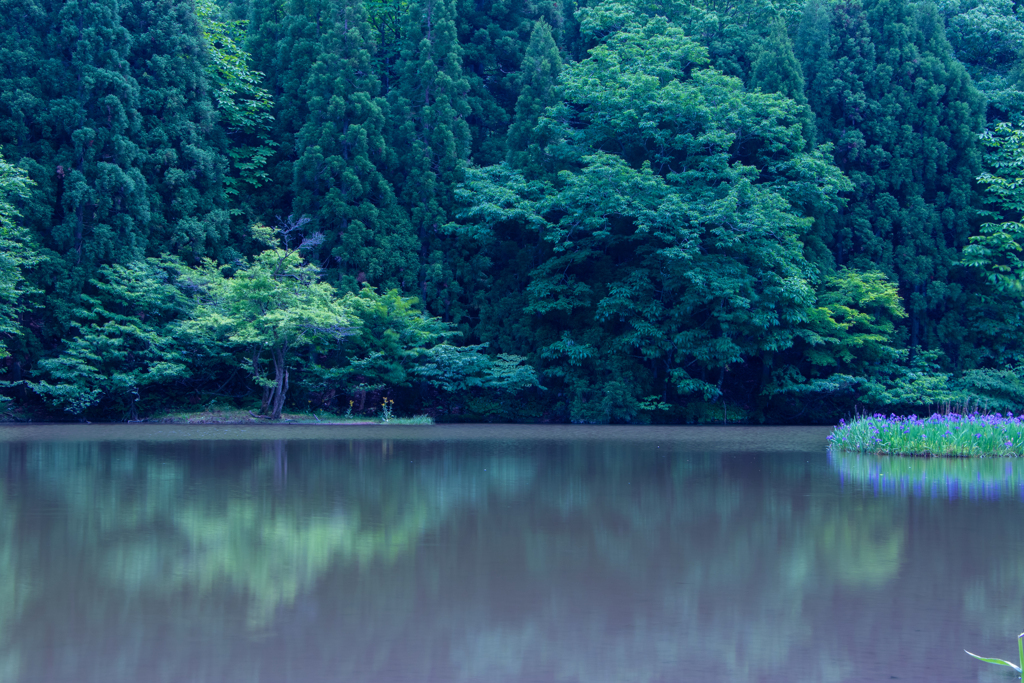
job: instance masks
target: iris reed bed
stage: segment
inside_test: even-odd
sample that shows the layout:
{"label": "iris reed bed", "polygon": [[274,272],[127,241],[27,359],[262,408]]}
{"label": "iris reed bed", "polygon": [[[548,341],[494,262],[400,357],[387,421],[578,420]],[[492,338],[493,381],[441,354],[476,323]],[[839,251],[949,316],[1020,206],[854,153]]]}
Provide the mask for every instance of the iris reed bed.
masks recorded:
{"label": "iris reed bed", "polygon": [[829,452],[830,466],[836,471],[843,486],[861,487],[879,494],[926,498],[977,499],[993,500],[1017,496],[1024,501],[1024,459],[984,458],[935,458],[884,456],[834,449]]}
{"label": "iris reed bed", "polygon": [[885,455],[963,457],[1016,457],[1024,455],[1024,416],[973,413],[969,414],[947,413],[928,417],[885,415],[879,414],[859,417],[849,422],[842,421],[829,437],[832,448],[847,451]]}

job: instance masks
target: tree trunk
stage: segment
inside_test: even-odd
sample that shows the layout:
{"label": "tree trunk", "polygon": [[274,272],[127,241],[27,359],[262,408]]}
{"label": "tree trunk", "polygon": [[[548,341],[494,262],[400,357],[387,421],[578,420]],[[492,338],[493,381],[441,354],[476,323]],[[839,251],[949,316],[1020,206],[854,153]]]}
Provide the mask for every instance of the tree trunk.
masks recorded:
{"label": "tree trunk", "polygon": [[289,374],[285,363],[286,355],[286,350],[282,348],[272,350],[271,354],[274,371],[274,385],[269,387],[265,388],[261,413],[273,419],[280,419],[289,385]]}
{"label": "tree trunk", "polygon": [[273,409],[271,416],[272,419],[281,419],[282,413],[289,384],[289,374],[287,369],[283,369],[283,373],[279,379]]}

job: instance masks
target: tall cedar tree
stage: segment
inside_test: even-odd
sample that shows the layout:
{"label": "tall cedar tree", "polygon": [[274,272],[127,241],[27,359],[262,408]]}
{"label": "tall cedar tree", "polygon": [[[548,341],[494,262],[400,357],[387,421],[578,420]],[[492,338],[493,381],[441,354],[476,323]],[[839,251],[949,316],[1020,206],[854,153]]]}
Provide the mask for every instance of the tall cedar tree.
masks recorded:
{"label": "tall cedar tree", "polygon": [[80,292],[101,263],[127,261],[141,256],[147,245],[147,227],[152,217],[144,172],[145,154],[140,145],[142,117],[139,112],[140,91],[128,64],[132,37],[121,23],[120,4],[111,0],[19,4],[19,20],[3,22],[1,42],[15,53],[2,61],[0,136],[4,154],[11,161],[27,169],[38,188],[24,210],[25,219],[48,259],[38,271],[40,283],[51,294],[48,309],[60,324],[50,332],[63,333],[71,321]]}
{"label": "tall cedar tree", "polygon": [[305,90],[306,81],[322,50],[322,35],[319,21],[322,4],[319,0],[253,0],[250,11],[248,48],[255,69],[265,75],[264,85],[270,92],[274,102],[272,139],[278,144],[265,169],[270,180],[257,190],[253,203],[255,212],[268,223],[285,219],[292,213],[293,191],[299,132],[309,119],[309,98]]}
{"label": "tall cedar tree", "polygon": [[761,42],[752,66],[749,85],[762,91],[782,94],[800,104],[804,111],[804,136],[812,147],[815,139],[813,115],[808,107],[801,64],[797,59],[784,20],[776,19],[767,38]]}
{"label": "tall cedar tree", "polygon": [[518,78],[520,93],[515,105],[514,119],[507,133],[507,160],[512,166],[522,170],[527,177],[537,177],[550,170],[546,164],[544,148],[549,140],[543,131],[537,129],[541,116],[548,107],[556,104],[558,79],[562,66],[562,60],[554,40],[551,28],[542,18],[535,23]]}
{"label": "tall cedar tree", "polygon": [[531,3],[514,0],[498,0],[482,3],[477,0],[457,0],[457,24],[459,40],[463,50],[463,67],[470,88],[468,96],[471,112],[467,119],[472,135],[472,156],[476,164],[488,165],[499,162],[505,155],[505,135],[517,97],[514,74],[519,69],[531,30]]}
{"label": "tall cedar tree", "polygon": [[388,94],[391,107],[389,142],[394,149],[396,165],[391,169],[402,205],[408,210],[419,239],[420,257],[418,284],[421,300],[430,310],[450,321],[461,317],[456,305],[461,292],[459,279],[469,268],[458,252],[457,242],[446,230],[453,209],[455,186],[462,181],[470,147],[470,131],[466,119],[470,110],[467,98],[469,87],[462,70],[461,49],[457,41],[455,0],[418,0],[411,3],[407,14],[399,70],[400,84]]}
{"label": "tall cedar tree", "polygon": [[224,184],[227,165],[225,150],[226,140],[216,125],[216,115],[204,72],[204,42],[192,4],[187,0],[135,0],[125,6],[124,26],[133,37],[129,61],[139,86],[140,144],[144,154],[141,166],[146,180],[150,210],[148,237],[151,252],[171,252],[189,261],[208,256],[224,256],[229,243],[229,221]]}
{"label": "tall cedar tree", "polygon": [[321,264],[327,267],[327,278],[354,292],[363,281],[385,288],[415,288],[418,265],[416,239],[390,185],[377,167],[385,160],[384,103],[379,97],[380,85],[371,60],[371,30],[361,0],[329,0],[323,3],[318,23],[323,31],[318,56],[301,91],[309,101],[306,121],[296,137],[297,159],[295,163],[292,214],[312,216],[314,227],[324,234]]}
{"label": "tall cedar tree", "polygon": [[[497,223],[491,232],[474,234],[474,241],[481,247],[477,257],[502,266],[483,269],[470,293],[470,306],[478,320],[473,329],[473,340],[488,341],[496,351],[532,354],[537,344],[534,317],[522,314],[529,304],[527,289],[530,274],[550,253],[550,246],[538,238],[533,225],[521,215]],[[562,61],[549,24],[542,19],[535,21],[521,69],[515,77],[520,91],[515,107],[515,114],[507,135],[507,165],[529,179],[553,178],[554,169],[545,149],[549,141],[549,127],[540,125],[544,112],[559,102],[558,82]],[[497,182],[503,189],[511,189],[510,178],[501,177],[503,166],[499,165],[486,170],[499,174]]]}
{"label": "tall cedar tree", "polygon": [[95,2],[57,2],[18,6],[24,13],[0,29],[0,42],[6,51],[0,78],[0,142],[6,155],[28,171],[38,187],[22,211],[46,259],[36,271],[39,284],[50,294],[45,312],[57,323],[43,328],[49,335],[64,335],[72,324],[82,291],[103,264],[130,262],[149,252],[176,251],[190,257],[216,253],[226,242],[222,179],[223,157],[207,140],[213,118],[201,71],[203,56],[200,32],[188,2],[169,0],[123,4],[103,0]]}
{"label": "tall cedar tree", "polygon": [[[526,289],[530,273],[550,252],[550,246],[539,239],[528,217],[516,214],[496,222],[492,229],[479,230],[472,220],[464,222],[459,231],[472,242],[470,261],[477,266],[471,279],[465,280],[465,304],[474,322],[469,334],[472,341],[488,342],[492,351],[532,354],[536,346],[534,318],[523,313],[529,303]],[[507,134],[508,162],[470,171],[469,187],[478,188],[481,184],[475,179],[481,176],[493,179],[492,187],[503,193],[517,190],[516,172],[530,179],[553,178],[553,167],[547,160],[547,126],[538,126],[546,109],[558,103],[558,79],[562,64],[549,23],[542,19],[535,22],[520,72],[514,76],[520,92],[515,108],[515,117]],[[480,202],[481,197],[472,191],[458,193],[464,216],[490,201]]]}
{"label": "tall cedar tree", "polygon": [[962,66],[954,58],[932,5],[913,6],[904,0],[874,0],[863,6],[856,1],[837,4],[828,9],[815,2],[809,3],[800,28],[808,100],[817,117],[819,140],[835,143],[835,162],[855,184],[847,206],[831,225],[821,222],[838,264],[867,269],[881,268],[899,282],[909,315],[909,345],[933,347],[939,343],[938,326],[962,291],[955,279],[956,254],[966,244],[976,212],[976,195],[971,183],[981,169],[977,138],[982,126],[982,100]]}

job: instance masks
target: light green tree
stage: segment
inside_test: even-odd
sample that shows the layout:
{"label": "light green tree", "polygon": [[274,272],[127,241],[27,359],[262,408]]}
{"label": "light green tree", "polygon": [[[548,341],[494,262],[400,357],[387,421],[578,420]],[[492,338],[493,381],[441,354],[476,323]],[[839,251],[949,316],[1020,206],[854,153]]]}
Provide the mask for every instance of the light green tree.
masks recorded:
{"label": "light green tree", "polygon": [[243,47],[248,22],[243,20],[226,20],[221,17],[222,11],[214,0],[197,0],[195,4],[196,12],[209,59],[204,64],[205,73],[212,87],[213,98],[221,115],[221,122],[233,144],[229,150],[233,172],[227,180],[227,193],[236,196],[246,189],[258,188],[269,179],[264,167],[277,144],[271,137],[273,100],[269,92],[262,86],[263,74],[250,66],[251,57]]}
{"label": "light green tree", "polygon": [[101,265],[99,276],[90,283],[94,293],[81,295],[83,304],[74,317],[76,334],[67,341],[58,355],[39,361],[37,373],[39,380],[29,386],[49,404],[74,415],[80,415],[94,408],[131,419],[138,419],[143,390],[164,388],[190,374],[179,331],[182,320],[187,317],[195,303],[182,290],[182,278],[188,279],[189,269],[172,257],[136,261],[122,265]]}
{"label": "light green tree", "polygon": [[27,199],[33,183],[23,171],[0,156],[0,359],[9,355],[3,338],[21,334],[17,316],[25,309],[22,298],[27,290],[23,269],[39,262],[39,257],[34,254],[24,232],[16,222],[21,215],[15,203],[20,199]]}
{"label": "light green tree", "polygon": [[522,357],[509,354],[488,355],[484,351],[488,344],[457,346],[452,342],[462,334],[454,326],[417,309],[418,299],[402,296],[397,289],[380,294],[367,284],[359,293],[346,293],[342,303],[358,323],[343,353],[338,351],[324,358],[326,368],[319,369],[324,388],[334,382],[344,382],[357,398],[360,411],[364,409],[367,390],[425,385],[440,391],[450,412],[456,399],[466,399],[470,393],[481,392],[508,395],[539,384],[536,372]]}
{"label": "light green tree", "polygon": [[982,225],[980,234],[970,238],[970,244],[963,249],[964,261],[967,265],[983,269],[989,282],[1005,292],[1024,294],[1024,260],[1020,256],[1024,239],[1024,225],[1020,220],[1024,207],[1024,130],[1002,122],[992,131],[988,131],[981,137],[991,150],[987,158],[988,164],[992,170],[983,172],[978,179],[981,184],[986,185],[991,199],[1004,213],[989,213],[991,217],[1007,217],[1002,221],[992,221]]}
{"label": "light green tree", "polygon": [[[320,279],[319,269],[305,260],[300,251],[316,240],[308,240],[295,249],[273,247],[263,251],[251,260],[228,266],[217,267],[209,263],[199,272],[206,298],[196,310],[194,318],[187,329],[246,350],[244,365],[263,392],[260,413],[274,419],[281,417],[290,383],[290,370],[298,361],[297,354],[324,348],[339,341],[352,332],[355,319],[332,287]],[[277,237],[272,230],[263,226],[254,226],[254,236],[266,244],[273,244]]]}

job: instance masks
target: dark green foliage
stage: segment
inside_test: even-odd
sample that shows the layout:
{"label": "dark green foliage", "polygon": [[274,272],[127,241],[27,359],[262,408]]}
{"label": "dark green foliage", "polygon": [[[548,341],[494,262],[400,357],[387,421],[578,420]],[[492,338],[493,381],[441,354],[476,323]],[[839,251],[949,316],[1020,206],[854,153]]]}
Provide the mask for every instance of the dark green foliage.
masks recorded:
{"label": "dark green foliage", "polygon": [[220,254],[229,244],[229,225],[224,183],[227,161],[219,149],[208,141],[216,136],[215,116],[203,64],[209,53],[191,2],[184,0],[133,0],[124,11],[124,27],[132,36],[132,47],[128,59],[139,88],[139,146],[144,153],[141,168],[148,190],[149,219],[146,225],[147,244],[160,245],[159,250],[178,254],[187,261]]}
{"label": "dark green foliage", "polygon": [[818,122],[819,139],[835,144],[836,165],[855,183],[846,209],[833,220],[823,221],[823,233],[838,263],[864,269],[878,267],[898,281],[908,309],[909,346],[939,347],[938,323],[962,293],[954,276],[957,253],[967,241],[978,206],[972,182],[981,169],[977,137],[982,125],[982,100],[963,67],[954,58],[933,5],[915,7],[902,0],[878,0],[863,7],[856,1],[826,7],[814,2],[808,5],[801,30],[807,96]]}
{"label": "dark green foliage", "polygon": [[372,71],[370,29],[360,1],[324,3],[318,22],[322,34],[318,55],[301,90],[308,101],[308,117],[296,137],[297,160],[294,166],[294,197],[291,214],[313,216],[313,226],[324,238],[320,259],[328,268],[331,278],[352,291],[363,281],[384,287],[415,287],[417,271],[417,245],[404,212],[399,207],[392,188],[377,167],[385,161],[384,120],[385,103],[379,98],[379,83]]}
{"label": "dark green foliage", "polygon": [[995,131],[985,134],[984,139],[991,150],[988,156],[989,166],[995,172],[984,172],[978,180],[986,186],[991,197],[1000,209],[1016,219],[997,223],[991,222],[982,225],[980,234],[970,238],[971,244],[964,248],[965,264],[985,270],[988,280],[999,289],[1018,295],[1024,292],[1024,262],[1019,255],[1022,250],[1021,243],[1024,239],[1024,226],[1018,221],[1024,211],[1024,190],[1022,184],[1024,173],[1021,162],[1024,157],[1024,131],[1004,123],[996,126]]}
{"label": "dark green foliage", "polygon": [[538,20],[534,26],[518,78],[520,93],[515,105],[515,114],[507,135],[508,161],[510,165],[523,170],[531,175],[540,175],[552,169],[546,167],[544,149],[549,141],[544,131],[536,130],[543,112],[558,101],[557,84],[562,65],[562,61],[551,32],[550,26],[543,20]]}
{"label": "dark green foliage", "polygon": [[801,104],[806,103],[806,97],[804,93],[804,81],[800,65],[796,58],[784,22],[778,20],[773,23],[771,34],[761,47],[753,64],[749,81],[750,85],[763,91],[779,93]]}
{"label": "dark green foliage", "polygon": [[416,299],[403,296],[395,289],[379,295],[375,289],[367,285],[357,293],[350,293],[345,300],[355,317],[360,321],[339,360],[340,374],[348,380],[350,386],[357,387],[361,398],[366,391],[386,387],[408,387],[412,381],[414,369],[429,353],[429,349],[456,336],[452,326],[432,317],[426,316],[416,308]]}
{"label": "dark green foliage", "polygon": [[1,89],[5,96],[0,109],[0,142],[10,161],[23,164],[39,188],[24,209],[25,220],[48,257],[40,281],[52,295],[49,310],[62,327],[70,323],[79,292],[101,263],[127,261],[142,255],[147,245],[147,227],[152,215],[144,170],[145,152],[141,147],[140,89],[128,62],[132,41],[121,21],[118,2],[59,2],[23,6],[27,20],[4,24],[0,41],[17,52],[13,59],[4,59]]}
{"label": "dark green foliage", "polygon": [[[208,55],[204,70],[212,88],[221,123],[230,141],[229,154],[232,165],[232,172],[228,179],[226,193],[248,207],[244,193],[261,186],[268,178],[264,167],[276,144],[270,137],[273,104],[271,96],[261,85],[263,75],[249,68],[250,57],[240,45],[245,40],[246,20],[225,20],[221,18],[222,10],[211,0],[199,0],[196,4],[197,15]],[[244,214],[242,209],[236,208],[235,213]]]}
{"label": "dark green foliage", "polygon": [[474,0],[457,0],[456,11],[459,42],[462,46],[462,63],[468,86],[467,100],[469,107],[467,122],[470,127],[472,142],[472,156],[476,163],[486,166],[495,163],[506,157],[505,135],[517,97],[517,90],[514,75],[519,68],[532,26],[530,4],[519,0],[497,0],[489,2]]}
{"label": "dark green foliage", "polygon": [[420,258],[417,290],[427,308],[449,320],[459,315],[452,307],[461,293],[457,273],[462,264],[453,241],[446,235],[445,227],[450,221],[456,183],[461,183],[470,148],[470,130],[465,118],[471,113],[466,97],[469,87],[462,70],[462,51],[457,40],[455,0],[416,0],[410,4],[406,19],[400,63],[398,87],[390,92],[389,143],[394,153],[393,182],[399,189],[400,202],[407,210],[419,240]]}
{"label": "dark green foliage", "polygon": [[753,63],[749,80],[749,85],[762,91],[782,94],[805,107],[803,126],[804,137],[813,147],[815,135],[813,115],[807,105],[802,67],[795,55],[785,22],[781,20],[775,20],[769,35],[763,42]]}
{"label": "dark green foliage", "polygon": [[369,21],[374,30],[377,49],[374,56],[377,63],[377,72],[386,94],[399,83],[397,68],[399,63],[402,45],[404,18],[410,4],[410,0],[364,0]]}
{"label": "dark green foliage", "polygon": [[[57,357],[40,361],[37,373],[39,380],[30,386],[50,404],[74,415],[102,410],[102,414],[138,419],[140,400],[145,410],[150,386],[159,394],[167,392],[173,382],[190,375],[181,339],[180,321],[193,307],[176,281],[184,270],[179,261],[150,259],[124,265],[100,266],[100,278],[91,281],[96,293],[82,297],[83,308],[76,312],[76,334]],[[148,401],[150,410],[160,402]]]}
{"label": "dark green foliage", "polygon": [[501,399],[538,384],[536,373],[521,357],[507,354],[490,357],[483,352],[486,345],[456,346],[452,342],[460,336],[451,324],[426,315],[416,308],[417,299],[403,296],[395,289],[379,295],[371,286],[365,286],[357,293],[347,293],[342,303],[355,320],[351,336],[343,347],[322,355],[319,360],[325,366],[306,385],[319,404],[324,405],[335,399],[339,382],[351,398],[348,406],[361,414],[367,409],[367,397],[372,394],[387,396],[403,390],[420,389],[419,394],[431,388],[441,396],[447,413],[463,409],[470,399]]}
{"label": "dark green foliage", "polygon": [[206,140],[214,123],[202,71],[203,49],[198,26],[189,4],[169,1],[133,3],[81,2],[21,5],[24,20],[3,26],[0,39],[8,55],[0,79],[4,95],[0,108],[0,142],[9,158],[28,172],[39,187],[23,208],[25,221],[47,258],[37,281],[51,296],[47,312],[58,322],[52,333],[71,325],[79,294],[103,263],[126,263],[158,250],[179,251],[187,256],[215,253],[226,245],[226,207],[222,186],[223,156]]}
{"label": "dark green foliage", "polygon": [[[232,400],[277,416],[290,401],[344,410],[346,400],[377,405],[387,396],[450,419],[516,419],[646,423],[715,420],[827,420],[865,406],[912,410],[942,400],[976,400],[1004,407],[1020,400],[1018,370],[1024,363],[1019,180],[1024,151],[1015,119],[1024,109],[1019,67],[1022,24],[1009,0],[808,0],[559,0],[532,2],[457,0],[46,0],[8,3],[0,30],[0,154],[0,386],[27,406],[51,406],[85,417],[135,417],[169,407]],[[981,137],[987,104],[990,121],[1009,121]]]}
{"label": "dark green foliage", "polygon": [[296,175],[295,164],[298,158],[298,134],[310,117],[309,100],[304,91],[310,73],[323,52],[322,35],[319,25],[322,11],[325,19],[331,18],[330,1],[288,2],[281,0],[253,0],[248,24],[249,38],[247,44],[254,68],[265,75],[264,83],[273,100],[273,126],[271,135],[276,147],[266,166],[268,181],[254,194],[252,208],[256,218],[267,223],[279,222],[292,213]]}
{"label": "dark green foliage", "polygon": [[723,2],[719,0],[699,0],[695,2],[681,2],[677,0],[636,0],[636,5],[644,14],[665,16],[684,29],[685,33],[707,48],[711,65],[727,74],[745,79],[750,76],[752,66],[761,53],[760,46],[779,25],[791,24],[804,5],[804,0],[741,0],[737,2]]}
{"label": "dark green foliage", "polygon": [[0,156],[0,360],[10,355],[5,341],[22,333],[18,319],[25,309],[24,297],[30,290],[24,278],[24,270],[38,263],[39,259],[24,229],[19,226],[20,212],[16,205],[29,199],[32,184],[24,172],[10,164]]}
{"label": "dark green foliage", "polygon": [[[565,386],[568,417],[581,422],[633,421],[665,400],[688,395],[719,398],[729,368],[765,354],[790,348],[800,334],[815,295],[811,284],[816,274],[803,257],[798,235],[809,228],[797,205],[796,186],[829,202],[844,183],[820,154],[805,154],[798,107],[781,96],[746,92],[739,81],[707,68],[693,68],[706,62],[705,52],[665,21],[650,21],[644,26],[633,24],[607,37],[586,60],[566,68],[562,81],[566,105],[551,110],[560,156],[574,165],[523,214],[540,213],[547,218],[538,227],[553,251],[531,274],[528,311],[536,315],[539,351],[550,375]],[[507,213],[476,214],[483,220],[507,221]]]}
{"label": "dark green foliage", "polygon": [[1018,117],[1024,110],[1024,99],[1019,88],[1020,71],[1019,66],[1024,46],[1024,25],[1018,13],[1018,4],[1010,0],[940,0],[936,4],[946,26],[946,34],[957,58],[970,74],[975,84],[988,100],[990,120],[1005,120]]}

